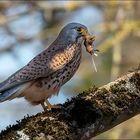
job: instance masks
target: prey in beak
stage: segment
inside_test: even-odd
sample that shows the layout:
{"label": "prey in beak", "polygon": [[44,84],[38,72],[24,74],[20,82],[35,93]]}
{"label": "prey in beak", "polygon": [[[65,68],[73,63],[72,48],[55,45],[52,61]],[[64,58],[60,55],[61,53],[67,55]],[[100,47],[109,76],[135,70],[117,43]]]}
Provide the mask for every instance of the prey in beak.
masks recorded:
{"label": "prey in beak", "polygon": [[95,41],[95,36],[91,35],[87,35],[86,37],[85,35],[85,39],[84,44],[86,48],[86,51],[92,55],[93,55],[97,56],[96,52],[99,52],[99,50],[95,49],[94,48],[93,42]]}
{"label": "prey in beak", "polygon": [[[95,56],[99,56],[95,53],[98,52],[100,51],[96,49],[94,49],[93,41],[94,43],[95,40],[95,36],[88,34],[85,36],[84,45],[85,47],[87,52],[93,56],[93,54]],[[92,56],[92,60],[95,71],[97,72],[97,70],[94,60],[94,59]]]}

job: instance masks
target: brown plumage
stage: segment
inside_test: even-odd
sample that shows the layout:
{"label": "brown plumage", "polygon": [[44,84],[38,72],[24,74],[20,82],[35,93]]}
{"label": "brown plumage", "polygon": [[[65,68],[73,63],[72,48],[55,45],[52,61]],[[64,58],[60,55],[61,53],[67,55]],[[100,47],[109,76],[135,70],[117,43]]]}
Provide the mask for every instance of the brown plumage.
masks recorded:
{"label": "brown plumage", "polygon": [[87,29],[85,26],[78,23],[70,23],[64,27],[60,33],[57,38],[49,47],[34,58],[25,66],[21,69],[8,78],[8,79],[0,84],[0,102],[2,102],[6,100],[10,100],[17,97],[23,97],[29,101],[29,102],[34,105],[41,104],[45,110],[45,107],[44,102],[46,101],[47,104],[49,108],[54,107],[48,103],[47,99],[53,95],[58,93],[60,89],[66,82],[70,80],[75,73],[79,66],[81,61],[81,56],[82,44],[85,38],[85,37],[88,33]]}

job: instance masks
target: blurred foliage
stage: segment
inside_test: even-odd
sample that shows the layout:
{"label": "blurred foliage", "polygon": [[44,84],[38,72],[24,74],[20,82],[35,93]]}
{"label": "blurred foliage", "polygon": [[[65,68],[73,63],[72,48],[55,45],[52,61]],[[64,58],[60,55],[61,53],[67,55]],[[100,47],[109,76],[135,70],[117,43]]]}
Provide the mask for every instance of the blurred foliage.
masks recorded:
{"label": "blurred foliage", "polygon": [[[74,12],[79,10],[89,5],[98,8],[102,12],[103,16],[103,22],[95,25],[89,30],[93,30],[96,34],[95,46],[97,46],[100,51],[99,56],[95,58],[97,65],[98,69],[98,73],[94,74],[92,68],[89,56],[84,53],[84,59],[78,71],[78,84],[73,84],[67,87],[70,93],[74,91],[79,92],[90,87],[93,83],[98,86],[106,83],[117,78],[119,76],[125,73],[133,67],[137,67],[140,60],[140,45],[139,47],[140,41],[140,1],[122,1],[118,0],[102,1],[98,1],[94,0],[92,1],[0,1],[0,28],[4,28],[9,35],[14,37],[16,41],[7,45],[8,46],[2,47],[0,45],[0,55],[6,52],[13,52],[14,47],[20,44],[30,43],[34,40],[39,40],[44,48],[53,41],[64,24],[66,19],[74,14]],[[129,139],[140,138],[140,120],[138,116],[124,123],[101,135],[96,137],[96,139]],[[37,21],[43,20],[43,24],[41,26],[42,29],[36,34],[32,36],[27,36],[22,33],[17,35],[9,26],[12,22],[24,16],[31,15],[37,11],[42,15],[42,19],[38,19]],[[15,10],[12,14],[10,11],[11,6],[15,8]],[[24,8],[20,9],[20,5],[24,5]],[[27,33],[30,28],[31,27],[27,27]],[[32,24],[38,24],[33,22]]]}

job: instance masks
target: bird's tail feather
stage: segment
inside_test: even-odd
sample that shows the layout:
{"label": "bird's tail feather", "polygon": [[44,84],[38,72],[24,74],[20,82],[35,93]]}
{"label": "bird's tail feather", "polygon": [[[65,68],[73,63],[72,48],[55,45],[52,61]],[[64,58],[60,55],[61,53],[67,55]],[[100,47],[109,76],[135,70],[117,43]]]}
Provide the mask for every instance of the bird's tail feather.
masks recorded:
{"label": "bird's tail feather", "polygon": [[1,89],[6,85],[7,81],[6,79],[5,82],[4,80],[1,84],[0,82],[0,91],[1,93]]}
{"label": "bird's tail feather", "polygon": [[7,100],[11,100],[19,96],[26,87],[27,89],[28,84],[21,84],[23,85],[19,85],[6,90],[1,92],[0,95],[0,102],[3,102]]}
{"label": "bird's tail feather", "polygon": [[19,89],[18,87],[14,87],[12,88],[11,88],[2,92],[1,94],[0,92],[0,102],[4,102],[6,100],[10,99],[13,95],[17,93]]}

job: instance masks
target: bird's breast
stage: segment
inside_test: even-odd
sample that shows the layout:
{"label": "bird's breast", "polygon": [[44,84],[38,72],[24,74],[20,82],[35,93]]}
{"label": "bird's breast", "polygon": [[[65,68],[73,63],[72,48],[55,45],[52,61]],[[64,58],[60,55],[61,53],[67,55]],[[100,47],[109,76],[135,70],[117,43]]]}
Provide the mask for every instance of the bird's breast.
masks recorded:
{"label": "bird's breast", "polygon": [[[64,65],[64,66],[55,72],[46,79],[44,79],[44,84],[45,82],[46,81],[47,87],[52,88],[58,88],[62,86],[64,84],[71,79],[77,70],[79,66],[80,65],[82,52],[80,44],[79,46],[74,45],[76,46],[72,46],[72,47],[67,49],[63,54],[57,55],[56,56],[53,62],[53,63],[52,67],[56,67],[55,68],[59,65],[63,63]],[[48,79],[49,82],[47,82]]]}
{"label": "bird's breast", "polygon": [[54,70],[55,71],[62,68],[67,64],[71,63],[75,61],[79,58],[80,55],[81,57],[81,45],[73,44],[72,46],[68,47],[62,51],[59,52],[54,55],[50,61],[49,64],[50,69]]}
{"label": "bird's breast", "polygon": [[[64,51],[66,52],[55,55],[54,59],[51,62],[51,66],[53,70],[55,70],[54,72],[45,78],[42,78],[40,79],[41,87],[43,87],[48,90],[53,90],[54,88],[54,90],[59,88],[63,85],[68,81],[70,80],[77,70],[80,64],[81,60],[81,47],[80,45],[78,46],[73,46],[70,48]],[[65,65],[62,65],[63,64]]]}

